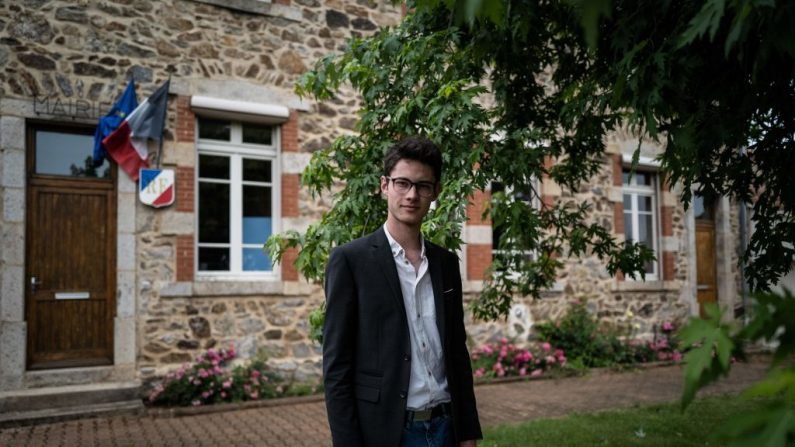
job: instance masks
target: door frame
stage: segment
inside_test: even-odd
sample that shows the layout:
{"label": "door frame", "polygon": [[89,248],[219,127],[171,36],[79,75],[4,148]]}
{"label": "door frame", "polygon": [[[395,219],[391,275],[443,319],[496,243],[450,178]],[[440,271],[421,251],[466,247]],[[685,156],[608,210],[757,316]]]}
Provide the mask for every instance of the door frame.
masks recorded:
{"label": "door frame", "polygon": [[[732,311],[738,300],[737,277],[734,271],[733,264],[737,259],[737,252],[736,247],[737,237],[732,231],[731,218],[733,206],[728,197],[720,196],[715,199],[715,236],[714,241],[716,277],[717,285],[716,289],[718,306],[723,310],[724,322],[734,321],[734,312]],[[688,284],[683,286],[687,292],[682,292],[689,295],[690,315],[699,317],[699,304],[697,298],[696,222],[692,204],[685,211],[685,223],[688,247]],[[694,197],[699,186],[694,184],[690,192]]]}
{"label": "door frame", "polygon": [[[76,179],[55,175],[35,175],[36,147],[36,131],[42,130],[55,131],[93,135],[95,127],[87,124],[32,120],[26,120],[25,137],[25,225],[24,314],[27,325],[25,366],[27,370],[66,368],[78,366],[96,366],[113,365],[115,361],[115,319],[117,312],[117,241],[118,223],[117,219],[118,197],[117,165],[109,160],[110,180]],[[69,360],[33,363],[33,333],[35,328],[30,301],[33,299],[30,293],[31,264],[33,260],[29,256],[33,239],[32,230],[33,220],[30,216],[34,208],[30,205],[33,198],[31,188],[35,186],[41,187],[54,186],[66,189],[92,189],[108,191],[112,202],[107,210],[108,228],[105,244],[108,255],[107,261],[106,282],[108,290],[107,315],[109,352],[107,357],[88,360]]]}

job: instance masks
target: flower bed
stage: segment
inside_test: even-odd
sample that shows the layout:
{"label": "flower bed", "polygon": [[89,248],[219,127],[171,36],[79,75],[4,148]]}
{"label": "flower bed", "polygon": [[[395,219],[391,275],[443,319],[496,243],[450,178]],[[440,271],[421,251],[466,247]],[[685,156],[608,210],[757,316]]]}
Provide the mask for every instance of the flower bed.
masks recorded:
{"label": "flower bed", "polygon": [[227,349],[210,349],[196,358],[195,363],[182,366],[175,371],[168,374],[162,382],[155,385],[148,397],[148,403],[152,405],[175,406],[198,406],[222,403],[252,401],[280,397],[312,394],[318,392],[318,387],[307,384],[289,383],[266,367],[265,359],[259,358],[245,365],[232,366],[232,362],[236,357],[235,347],[231,346]]}
{"label": "flower bed", "polygon": [[637,329],[636,324],[632,324],[633,313],[627,310],[625,327],[607,328],[599,324],[587,310],[585,302],[574,303],[561,320],[536,325],[541,342],[524,349],[503,338],[498,345],[488,344],[472,350],[473,373],[476,379],[485,379],[518,376],[538,377],[552,370],[567,372],[603,367],[616,367],[654,362],[678,362],[682,360],[682,354],[678,348],[675,325],[669,321],[665,321],[655,328],[653,340],[638,340],[633,338],[633,329]]}
{"label": "flower bed", "polygon": [[473,373],[476,378],[497,378],[514,376],[523,377],[537,377],[552,369],[557,369],[565,367],[567,362],[564,352],[560,349],[553,349],[549,343],[543,343],[529,348],[521,348],[508,342],[507,338],[503,338],[498,345],[487,344],[479,348],[473,350],[471,354]]}

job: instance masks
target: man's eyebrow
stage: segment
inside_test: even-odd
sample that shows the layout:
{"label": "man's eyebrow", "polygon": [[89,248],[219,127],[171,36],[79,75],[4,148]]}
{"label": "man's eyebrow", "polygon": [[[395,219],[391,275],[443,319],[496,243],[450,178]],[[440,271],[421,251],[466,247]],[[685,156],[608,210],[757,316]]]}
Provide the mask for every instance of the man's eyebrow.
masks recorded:
{"label": "man's eyebrow", "polygon": [[435,182],[431,180],[427,180],[413,181],[405,177],[390,177],[394,180],[403,180],[416,184],[424,184],[433,185]]}

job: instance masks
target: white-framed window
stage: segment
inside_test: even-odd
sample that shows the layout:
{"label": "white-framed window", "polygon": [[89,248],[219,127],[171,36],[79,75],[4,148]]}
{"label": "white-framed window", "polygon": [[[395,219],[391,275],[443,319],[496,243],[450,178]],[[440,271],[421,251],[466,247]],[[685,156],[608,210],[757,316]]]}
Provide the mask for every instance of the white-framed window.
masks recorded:
{"label": "white-framed window", "polygon": [[[536,252],[532,250],[528,250],[519,252],[502,250],[500,246],[503,238],[506,237],[505,230],[502,225],[492,225],[492,261],[518,254],[522,254],[529,261],[535,260],[536,256]],[[490,190],[493,198],[495,194],[502,193],[513,196],[514,200],[526,202],[529,206],[535,209],[540,209],[540,201],[537,196],[528,191],[518,191],[512,188],[508,188],[502,183],[498,181],[493,181],[490,186]],[[534,180],[531,183],[533,189],[538,192],[538,182]],[[502,264],[507,264],[507,259]]]}
{"label": "white-framed window", "polygon": [[196,217],[196,256],[197,276],[206,278],[275,277],[279,276],[267,252],[263,251],[263,246],[269,235],[279,231],[280,211],[279,128],[269,124],[241,122],[214,118],[198,117],[197,122]]}
{"label": "white-framed window", "polygon": [[[636,171],[630,175],[630,168],[623,168],[622,175],[624,222],[625,239],[643,244],[654,251],[656,257],[659,258],[658,239],[657,177],[654,172],[644,171]],[[647,281],[659,279],[659,267],[657,261],[648,261],[644,267]]]}

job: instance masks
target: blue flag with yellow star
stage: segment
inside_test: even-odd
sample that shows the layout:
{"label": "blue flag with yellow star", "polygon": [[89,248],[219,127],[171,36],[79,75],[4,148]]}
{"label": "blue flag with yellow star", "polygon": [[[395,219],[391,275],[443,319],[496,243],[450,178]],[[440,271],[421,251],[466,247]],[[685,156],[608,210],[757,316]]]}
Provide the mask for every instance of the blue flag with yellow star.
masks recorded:
{"label": "blue flag with yellow star", "polygon": [[133,80],[130,80],[124,92],[111,109],[105,116],[100,119],[95,132],[94,141],[93,160],[95,168],[102,165],[107,155],[106,150],[102,142],[104,138],[111,134],[127,117],[133,110],[137,108],[138,104]]}

